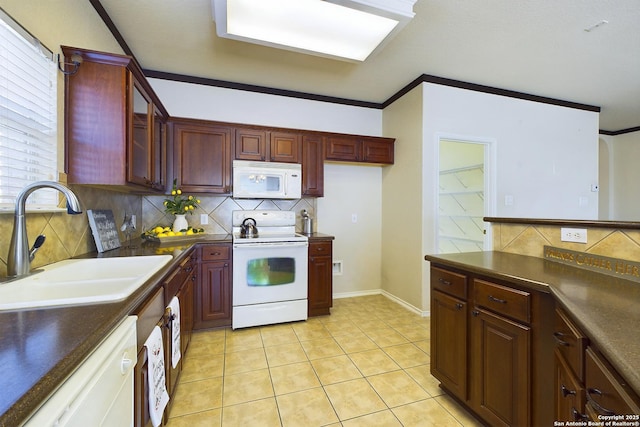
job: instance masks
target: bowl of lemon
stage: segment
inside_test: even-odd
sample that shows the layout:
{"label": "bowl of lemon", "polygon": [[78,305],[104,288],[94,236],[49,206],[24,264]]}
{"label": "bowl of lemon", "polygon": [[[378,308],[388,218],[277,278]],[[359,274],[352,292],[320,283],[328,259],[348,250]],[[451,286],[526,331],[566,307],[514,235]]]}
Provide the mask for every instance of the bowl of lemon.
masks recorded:
{"label": "bowl of lemon", "polygon": [[170,226],[157,226],[146,231],[141,235],[142,239],[152,241],[158,242],[190,240],[194,238],[201,237],[204,233],[204,228],[195,228],[190,226],[186,229],[176,232],[172,231]]}

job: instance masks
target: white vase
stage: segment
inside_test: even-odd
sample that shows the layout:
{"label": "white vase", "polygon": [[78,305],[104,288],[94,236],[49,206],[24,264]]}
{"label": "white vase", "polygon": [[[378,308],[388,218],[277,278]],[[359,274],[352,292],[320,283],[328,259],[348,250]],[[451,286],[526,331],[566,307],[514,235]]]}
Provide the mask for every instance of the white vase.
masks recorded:
{"label": "white vase", "polygon": [[175,232],[179,232],[179,231],[188,229],[189,226],[185,214],[175,214],[175,219],[172,226],[172,231]]}

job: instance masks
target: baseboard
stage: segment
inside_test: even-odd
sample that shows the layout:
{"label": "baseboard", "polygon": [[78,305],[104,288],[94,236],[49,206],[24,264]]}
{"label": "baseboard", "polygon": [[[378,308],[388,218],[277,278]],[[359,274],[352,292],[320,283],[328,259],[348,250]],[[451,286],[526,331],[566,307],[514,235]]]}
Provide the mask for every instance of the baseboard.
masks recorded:
{"label": "baseboard", "polygon": [[334,293],[333,296],[334,299],[357,297],[375,295],[379,295],[383,292],[379,289],[375,290],[361,291],[356,292],[352,292]]}
{"label": "baseboard", "polygon": [[336,299],[376,295],[382,295],[412,312],[416,313],[422,317],[430,317],[430,311],[423,311],[386,291],[381,289],[375,289],[377,290],[372,290],[353,292],[347,292],[334,294],[332,298]]}
{"label": "baseboard", "polygon": [[423,311],[388,292],[384,290],[381,290],[381,294],[386,297],[400,305],[413,312],[423,317],[430,317],[430,311]]}

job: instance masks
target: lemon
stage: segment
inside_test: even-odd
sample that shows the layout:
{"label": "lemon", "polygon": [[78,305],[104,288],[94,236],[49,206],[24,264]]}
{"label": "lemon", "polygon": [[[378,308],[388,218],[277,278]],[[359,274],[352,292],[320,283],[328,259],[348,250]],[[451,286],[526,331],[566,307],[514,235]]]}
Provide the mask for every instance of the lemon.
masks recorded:
{"label": "lemon", "polygon": [[163,228],[164,232],[168,232],[171,231],[171,228],[168,226],[167,226]]}
{"label": "lemon", "polygon": [[168,237],[172,237],[176,235],[176,233],[172,231],[170,231],[166,233]]}
{"label": "lemon", "polygon": [[167,237],[167,234],[163,232],[159,233],[158,232],[157,237],[161,238],[159,237]]}
{"label": "lemon", "polygon": [[162,233],[164,230],[164,228],[160,226],[156,226],[152,231],[156,234]]}
{"label": "lemon", "polygon": [[189,229],[188,231],[187,229],[186,235],[193,235],[194,233],[195,232],[191,229]]}

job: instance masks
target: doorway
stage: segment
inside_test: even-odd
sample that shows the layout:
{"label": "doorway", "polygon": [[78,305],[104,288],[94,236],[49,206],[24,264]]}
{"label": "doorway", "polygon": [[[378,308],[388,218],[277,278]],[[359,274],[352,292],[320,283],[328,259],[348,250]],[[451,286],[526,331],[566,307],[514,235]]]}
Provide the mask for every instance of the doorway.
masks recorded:
{"label": "doorway", "polygon": [[436,244],[438,253],[453,253],[488,250],[492,247],[490,227],[483,221],[483,217],[492,215],[490,186],[489,161],[490,143],[485,141],[476,141],[439,137],[438,171],[437,224],[437,240]]}

